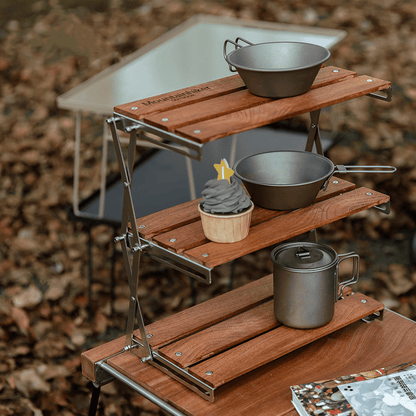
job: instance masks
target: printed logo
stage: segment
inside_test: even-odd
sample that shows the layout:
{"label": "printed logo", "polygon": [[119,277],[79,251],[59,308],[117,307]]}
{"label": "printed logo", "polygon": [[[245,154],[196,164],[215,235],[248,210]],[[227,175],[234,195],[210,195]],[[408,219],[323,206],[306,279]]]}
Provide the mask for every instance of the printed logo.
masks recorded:
{"label": "printed logo", "polygon": [[207,86],[205,87],[200,88],[196,88],[189,90],[187,90],[181,93],[176,94],[154,100],[148,100],[140,103],[146,106],[151,105],[167,101],[176,101],[193,96],[198,93],[209,89],[211,88]]}

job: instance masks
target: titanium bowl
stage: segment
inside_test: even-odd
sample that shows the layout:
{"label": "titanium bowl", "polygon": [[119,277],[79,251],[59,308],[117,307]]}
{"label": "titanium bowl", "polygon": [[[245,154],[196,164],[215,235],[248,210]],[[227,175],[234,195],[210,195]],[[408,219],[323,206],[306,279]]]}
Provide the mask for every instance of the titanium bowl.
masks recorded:
{"label": "titanium bowl", "polygon": [[[311,87],[323,63],[331,57],[328,48],[313,44],[301,42],[271,42],[254,44],[239,37],[235,41],[225,40],[223,53],[224,58],[229,65],[230,71],[239,73],[250,93],[259,96],[273,98],[280,98],[296,96],[307,92]],[[227,54],[227,43],[232,43],[236,49]],[[250,46],[243,46],[237,42],[241,40]]]}

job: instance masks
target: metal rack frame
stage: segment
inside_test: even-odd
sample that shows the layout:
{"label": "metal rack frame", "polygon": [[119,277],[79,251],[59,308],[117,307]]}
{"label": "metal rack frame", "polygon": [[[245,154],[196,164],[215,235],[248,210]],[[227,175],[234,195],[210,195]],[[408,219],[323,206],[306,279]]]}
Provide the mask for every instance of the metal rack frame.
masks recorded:
{"label": "metal rack frame", "polygon": [[[107,120],[111,130],[124,187],[123,205],[121,230],[122,234],[115,239],[121,244],[124,262],[130,290],[130,300],[126,330],[126,337],[124,350],[130,350],[140,358],[142,362],[148,362],[174,378],[183,382],[192,390],[213,402],[213,389],[205,383],[198,379],[152,350],[148,340],[152,336],[146,333],[145,326],[138,296],[138,291],[141,255],[143,251],[152,258],[178,270],[206,284],[211,284],[211,269],[197,263],[182,256],[174,254],[140,237],[131,194],[132,174],[137,136],[143,136],[142,123],[132,124],[127,119],[127,123],[122,123],[123,118],[115,116]],[[119,137],[117,132],[118,127],[130,134],[127,162],[124,158]],[[141,339],[137,339],[133,333],[136,319]],[[189,156],[183,149],[175,150],[181,153]],[[153,128],[143,130],[154,133]],[[175,142],[182,141],[175,138]],[[103,368],[101,363],[99,368]]]}

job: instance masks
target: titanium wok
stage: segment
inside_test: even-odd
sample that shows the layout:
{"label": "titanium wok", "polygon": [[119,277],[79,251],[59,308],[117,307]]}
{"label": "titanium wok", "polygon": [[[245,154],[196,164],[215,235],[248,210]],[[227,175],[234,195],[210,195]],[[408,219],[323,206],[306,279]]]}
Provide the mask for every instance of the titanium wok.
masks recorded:
{"label": "titanium wok", "polygon": [[392,173],[396,171],[396,167],[388,166],[352,166],[334,165],[331,160],[319,154],[303,151],[272,151],[251,155],[241,159],[235,164],[234,169],[235,174],[243,183],[255,204],[265,208],[277,210],[291,210],[300,208],[310,205],[315,199],[320,190],[325,190],[330,179],[335,173]]}

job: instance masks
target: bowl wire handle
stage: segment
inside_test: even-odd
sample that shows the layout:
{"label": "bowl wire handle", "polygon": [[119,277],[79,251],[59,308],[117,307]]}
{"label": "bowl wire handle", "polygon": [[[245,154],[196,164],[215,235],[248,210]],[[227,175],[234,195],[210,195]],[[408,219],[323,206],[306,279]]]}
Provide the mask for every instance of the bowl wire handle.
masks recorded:
{"label": "bowl wire handle", "polygon": [[229,66],[229,70],[232,72],[237,72],[237,71],[231,64],[228,59],[226,48],[227,48],[227,43],[231,43],[235,45],[235,49],[242,47],[242,46],[235,42],[231,40],[227,39],[224,43],[223,50],[223,56]]}
{"label": "bowl wire handle", "polygon": [[228,58],[226,50],[227,46],[227,43],[231,43],[235,46],[235,50],[236,49],[243,47],[242,45],[238,44],[238,41],[241,41],[246,43],[250,45],[254,45],[254,44],[240,37],[237,37],[235,41],[235,42],[231,40],[227,39],[224,43],[223,52],[224,59],[225,59],[229,66],[229,70],[232,72],[237,72],[237,68],[236,70],[229,61]]}
{"label": "bowl wire handle", "polygon": [[255,45],[253,43],[248,41],[243,38],[239,37],[237,37],[235,43],[236,44],[240,47],[243,47],[237,43],[239,42],[237,41],[241,41],[246,43],[250,45],[251,46]]}

